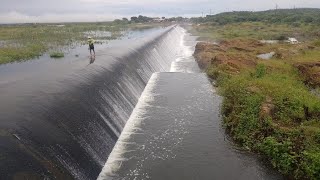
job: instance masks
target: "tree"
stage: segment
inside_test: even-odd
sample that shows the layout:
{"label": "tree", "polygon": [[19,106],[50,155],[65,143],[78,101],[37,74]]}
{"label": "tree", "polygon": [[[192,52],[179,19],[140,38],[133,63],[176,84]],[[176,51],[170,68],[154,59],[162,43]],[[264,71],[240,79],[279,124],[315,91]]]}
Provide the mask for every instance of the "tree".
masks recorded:
{"label": "tree", "polygon": [[131,16],[131,21],[136,23],[137,21],[138,23],[138,18],[134,16],[132,18]]}
{"label": "tree", "polygon": [[116,24],[121,24],[123,22],[119,19],[115,19],[113,22]]}

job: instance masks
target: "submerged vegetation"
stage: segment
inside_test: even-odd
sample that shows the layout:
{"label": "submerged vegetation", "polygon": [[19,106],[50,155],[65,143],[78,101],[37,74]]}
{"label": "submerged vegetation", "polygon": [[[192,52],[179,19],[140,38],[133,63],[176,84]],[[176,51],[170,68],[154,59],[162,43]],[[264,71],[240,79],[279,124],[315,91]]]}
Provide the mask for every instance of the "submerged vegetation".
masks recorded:
{"label": "submerged vegetation", "polygon": [[61,51],[62,48],[70,49],[70,48],[85,44],[87,41],[87,36],[91,36],[98,41],[95,43],[107,42],[105,41],[115,39],[121,36],[123,31],[127,29],[133,29],[150,28],[160,26],[165,26],[169,24],[173,21],[182,21],[187,19],[181,17],[166,19],[165,17],[159,18],[152,18],[141,15],[137,17],[132,17],[131,20],[125,18],[121,19],[117,19],[112,22],[82,23],[49,24],[24,24],[0,25],[0,64],[28,60],[39,56],[49,51]]}
{"label": "submerged vegetation", "polygon": [[[196,48],[195,57],[201,66],[211,78],[215,79],[221,93],[224,97],[223,108],[224,123],[227,130],[236,142],[244,148],[265,155],[272,165],[282,173],[292,178],[299,179],[320,179],[320,98],[319,94],[320,80],[320,48],[319,44],[320,36],[318,32],[320,25],[310,24],[299,27],[279,22],[270,24],[265,22],[246,22],[227,23],[223,25],[208,23],[194,25],[191,31],[203,39],[214,42],[218,42],[218,44],[200,42]],[[283,35],[287,37],[295,37],[303,41],[298,44],[290,44],[282,41],[270,44],[260,42],[264,39],[277,39]],[[268,60],[258,59],[258,54],[275,52],[274,56]],[[227,13],[228,17],[233,14]]]}
{"label": "submerged vegetation", "polygon": [[16,61],[22,61],[30,59],[37,57],[41,55],[49,50],[56,50],[62,47],[66,47],[68,48],[76,46],[80,44],[86,43],[86,38],[88,35],[92,36],[98,35],[94,32],[109,32],[107,33],[102,33],[102,35],[96,38],[100,40],[107,40],[114,39],[120,36],[122,31],[125,27],[125,25],[117,25],[111,22],[109,23],[80,23],[74,24],[72,23],[59,25],[49,24],[35,24],[13,25],[6,25],[0,26],[0,64],[8,63]]}
{"label": "submerged vegetation", "polygon": [[60,58],[64,57],[64,53],[62,52],[52,52],[51,54],[50,52],[50,57],[53,58]]}

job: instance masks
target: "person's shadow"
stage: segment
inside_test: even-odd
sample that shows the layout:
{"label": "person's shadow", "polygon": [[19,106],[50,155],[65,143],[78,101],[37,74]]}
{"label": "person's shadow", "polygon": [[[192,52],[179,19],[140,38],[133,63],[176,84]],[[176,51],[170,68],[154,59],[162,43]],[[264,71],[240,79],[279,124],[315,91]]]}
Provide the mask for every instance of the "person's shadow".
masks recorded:
{"label": "person's shadow", "polygon": [[89,64],[91,64],[95,62],[95,56],[90,56],[90,59]]}

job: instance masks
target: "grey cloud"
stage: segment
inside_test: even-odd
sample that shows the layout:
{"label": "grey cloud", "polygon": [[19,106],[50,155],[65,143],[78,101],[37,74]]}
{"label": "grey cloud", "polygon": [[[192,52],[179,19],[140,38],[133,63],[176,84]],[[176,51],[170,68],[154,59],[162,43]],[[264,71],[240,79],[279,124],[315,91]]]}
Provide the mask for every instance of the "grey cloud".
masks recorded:
{"label": "grey cloud", "polygon": [[92,17],[91,21],[96,21],[96,17],[98,16],[102,19],[110,19],[125,16],[137,15],[142,14],[142,15],[177,16],[179,15],[184,16],[192,14],[208,14],[210,10],[215,13],[226,11],[243,10],[265,10],[274,8],[277,3],[280,8],[290,8],[294,6],[299,7],[320,7],[320,0],[271,0],[267,1],[253,0],[159,0],[155,1],[151,0],[82,0],[1,0],[0,13],[0,23],[8,22],[11,19],[19,22],[19,16],[24,17],[24,21],[46,21],[46,18],[51,21],[60,17],[65,21],[69,21],[82,17],[84,14]]}

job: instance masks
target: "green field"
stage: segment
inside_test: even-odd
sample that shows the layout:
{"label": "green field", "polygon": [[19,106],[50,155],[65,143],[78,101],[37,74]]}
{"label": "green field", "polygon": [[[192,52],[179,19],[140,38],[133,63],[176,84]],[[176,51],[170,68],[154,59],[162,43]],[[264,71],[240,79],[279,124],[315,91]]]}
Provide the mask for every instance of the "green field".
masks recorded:
{"label": "green field", "polygon": [[[315,23],[310,23],[300,26],[279,22],[275,23],[265,22],[236,22],[220,24],[207,22],[195,24],[190,31],[202,40],[221,43],[217,46],[212,46],[197,56],[204,61],[208,59],[209,64],[204,68],[208,75],[216,81],[219,91],[224,98],[223,109],[224,123],[227,131],[240,146],[247,150],[263,154],[275,168],[290,178],[299,179],[320,179],[320,98],[319,94],[320,76],[320,43],[319,25]],[[302,42],[294,45],[283,42],[275,44],[262,44],[258,40],[285,39],[289,37],[295,37]],[[275,52],[275,56],[269,60],[263,60],[256,57],[260,53]]]}

